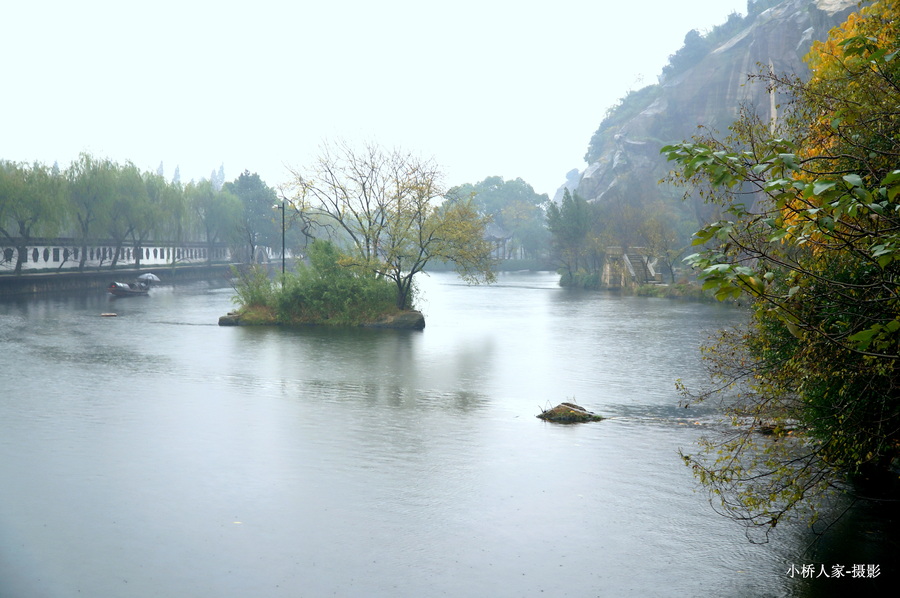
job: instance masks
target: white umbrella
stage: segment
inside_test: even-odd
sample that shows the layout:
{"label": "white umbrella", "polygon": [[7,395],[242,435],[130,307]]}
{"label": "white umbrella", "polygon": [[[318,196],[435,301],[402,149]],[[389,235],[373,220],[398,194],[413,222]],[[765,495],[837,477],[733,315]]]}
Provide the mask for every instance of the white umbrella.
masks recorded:
{"label": "white umbrella", "polygon": [[139,280],[154,282],[160,282],[161,280],[155,275],[151,273],[146,273],[137,277],[138,281]]}

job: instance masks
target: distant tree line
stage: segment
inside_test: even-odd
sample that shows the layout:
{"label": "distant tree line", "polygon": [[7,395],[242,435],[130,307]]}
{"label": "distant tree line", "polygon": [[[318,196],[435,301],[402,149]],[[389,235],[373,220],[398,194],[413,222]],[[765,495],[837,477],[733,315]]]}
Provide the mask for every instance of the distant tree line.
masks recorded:
{"label": "distant tree line", "polygon": [[601,286],[602,272],[606,264],[609,250],[613,248],[621,255],[638,249],[657,260],[668,274],[668,282],[675,282],[675,269],[686,249],[690,247],[691,235],[695,221],[685,210],[679,210],[677,204],[645,201],[639,196],[629,197],[614,197],[606,202],[588,202],[576,193],[570,193],[567,188],[560,204],[550,204],[547,213],[548,228],[551,236],[551,254],[559,267],[561,285],[595,289]]}
{"label": "distant tree line", "polygon": [[492,220],[487,232],[498,246],[497,257],[501,259],[521,259],[538,260],[547,257],[549,246],[549,235],[545,220],[545,209],[550,202],[547,194],[537,194],[532,186],[520,178],[505,180],[499,176],[490,176],[475,184],[466,184],[454,187],[449,190],[446,197],[450,199],[472,198],[474,205],[479,212]]}
{"label": "distant tree line", "polygon": [[[65,169],[40,163],[31,164],[0,160],[0,244],[14,248],[12,259],[7,259],[7,267],[20,275],[30,247],[50,239],[67,239],[78,248],[78,268],[84,270],[90,252],[86,249],[100,241],[110,248],[109,266],[114,269],[132,255],[138,268],[142,248],[151,244],[205,243],[208,247],[227,245],[236,261],[247,263],[258,262],[264,247],[278,252],[282,242],[282,224],[285,229],[285,250],[296,255],[303,255],[314,238],[330,240],[342,247],[354,241],[352,231],[337,225],[333,214],[281,196],[256,174],[245,171],[233,181],[225,181],[224,168],[213,169],[209,178],[182,184],[178,168],[170,181],[164,177],[162,164],[154,171],[143,171],[130,162],[120,163],[83,153]],[[545,261],[550,257],[551,237],[546,223],[547,194],[539,194],[521,178],[507,180],[493,175],[475,184],[468,183],[442,190],[438,199],[448,214],[463,205],[486,220],[485,241],[494,245],[494,258]],[[356,189],[345,199],[352,203],[361,199],[371,189]],[[376,222],[381,213],[364,215],[362,220]]]}
{"label": "distant tree line", "polygon": [[78,268],[85,269],[89,246],[101,240],[111,247],[110,267],[115,268],[126,254],[134,254],[138,268],[142,248],[147,244],[201,242],[211,248],[227,243],[240,259],[252,260],[260,245],[275,246],[280,240],[280,223],[275,207],[278,202],[276,193],[256,175],[246,171],[232,182],[224,182],[223,168],[213,172],[211,179],[181,184],[177,177],[169,182],[163,176],[161,167],[155,172],[142,171],[129,161],[123,164],[83,153],[65,170],[39,163],[27,164],[0,160],[0,242],[15,248],[13,272],[20,275],[28,246],[46,238],[69,238],[80,247]]}

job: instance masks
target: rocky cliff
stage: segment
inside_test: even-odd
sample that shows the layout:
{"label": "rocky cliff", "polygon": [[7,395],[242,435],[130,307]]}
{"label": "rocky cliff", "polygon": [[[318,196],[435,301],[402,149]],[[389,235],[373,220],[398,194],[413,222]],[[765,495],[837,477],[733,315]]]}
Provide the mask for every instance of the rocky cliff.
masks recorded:
{"label": "rocky cliff", "polygon": [[[748,75],[759,72],[761,66],[771,67],[777,72],[804,75],[807,70],[803,60],[813,41],[825,38],[831,28],[843,22],[858,6],[856,0],[757,0],[748,5],[749,13],[745,18],[734,14],[726,23],[703,36],[691,31],[685,39],[685,47],[672,57],[658,84],[630,93],[617,107],[610,111],[591,140],[586,159],[589,165],[577,182],[577,192],[588,201],[601,201],[609,197],[639,196],[643,199],[663,199],[664,190],[654,184],[667,173],[668,167],[658,151],[663,145],[687,139],[696,134],[699,126],[724,132],[734,120],[741,105],[750,105],[767,120],[775,115],[777,100],[769,96],[763,84],[748,82]],[[568,186],[572,188],[572,177],[570,172]]]}

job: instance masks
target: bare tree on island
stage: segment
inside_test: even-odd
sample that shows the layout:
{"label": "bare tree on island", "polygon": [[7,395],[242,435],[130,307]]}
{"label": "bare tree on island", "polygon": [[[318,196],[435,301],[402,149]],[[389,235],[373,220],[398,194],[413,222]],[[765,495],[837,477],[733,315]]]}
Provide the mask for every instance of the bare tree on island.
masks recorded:
{"label": "bare tree on island", "polygon": [[442,184],[442,174],[432,160],[424,160],[399,149],[388,151],[372,143],[357,149],[344,141],[333,145],[324,144],[316,161],[308,172],[292,170],[294,194],[291,204],[295,210],[318,224],[346,253],[345,264],[394,281],[398,291],[397,306],[403,308],[408,305],[415,275],[423,270],[431,260],[453,264],[458,274],[469,283],[493,282],[491,247],[484,234],[489,219],[478,213],[470,198],[455,198],[444,200],[445,190]]}

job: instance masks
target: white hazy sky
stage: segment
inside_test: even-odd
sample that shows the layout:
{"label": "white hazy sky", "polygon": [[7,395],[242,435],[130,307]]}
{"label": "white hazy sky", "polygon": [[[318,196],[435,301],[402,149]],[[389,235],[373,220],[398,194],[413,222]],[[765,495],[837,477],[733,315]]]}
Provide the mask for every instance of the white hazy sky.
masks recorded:
{"label": "white hazy sky", "polygon": [[310,164],[323,140],[372,141],[432,158],[443,167],[448,185],[477,182],[488,176],[521,177],[541,193],[553,194],[571,168],[581,168],[588,143],[608,108],[629,91],[653,82],[690,29],[706,30],[725,21],[730,12],[746,13],[747,0],[628,1],[548,0],[533,2],[498,0],[320,0],[211,0],[5,0],[0,16],[0,160],[69,164],[82,151],[154,172],[162,161],[167,179],[179,165],[182,181],[206,178],[223,163],[227,181],[249,169],[274,187],[290,178],[286,167]]}

